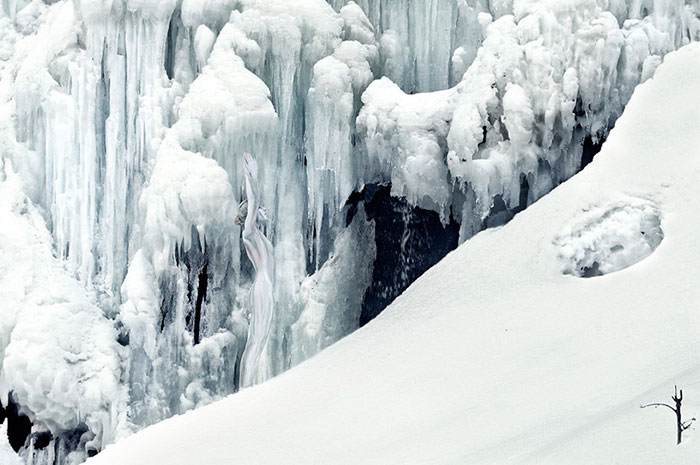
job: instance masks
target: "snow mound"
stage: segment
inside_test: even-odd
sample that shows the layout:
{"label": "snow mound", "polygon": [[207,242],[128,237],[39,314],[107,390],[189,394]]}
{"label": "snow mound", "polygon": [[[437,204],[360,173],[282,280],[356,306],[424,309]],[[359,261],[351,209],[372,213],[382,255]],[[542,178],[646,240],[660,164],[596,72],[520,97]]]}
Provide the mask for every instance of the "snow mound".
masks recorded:
{"label": "snow mound", "polygon": [[660,214],[657,209],[651,202],[640,199],[626,198],[621,200],[613,201],[603,206],[594,208],[581,214],[566,226],[555,242],[560,248],[560,258],[564,262],[563,273],[581,277],[594,277],[622,270],[643,260],[654,252],[663,239]]}

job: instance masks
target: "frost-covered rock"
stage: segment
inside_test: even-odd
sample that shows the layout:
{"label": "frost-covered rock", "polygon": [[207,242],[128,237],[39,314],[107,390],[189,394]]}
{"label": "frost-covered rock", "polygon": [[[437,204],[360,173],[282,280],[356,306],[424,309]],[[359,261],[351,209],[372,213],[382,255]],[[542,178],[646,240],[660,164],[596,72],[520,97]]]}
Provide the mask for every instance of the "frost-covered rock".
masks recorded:
{"label": "frost-covered rock", "polygon": [[[372,275],[373,263],[376,257],[374,222],[368,222],[365,212],[361,210],[355,216],[349,228],[342,231],[336,238],[332,254],[321,269],[304,280],[301,286],[300,297],[300,304],[303,310],[297,321],[291,327],[292,352],[291,356],[293,364],[299,363],[314,355],[353,331],[360,316],[365,289],[369,286]],[[355,278],[360,277],[359,284]]]}

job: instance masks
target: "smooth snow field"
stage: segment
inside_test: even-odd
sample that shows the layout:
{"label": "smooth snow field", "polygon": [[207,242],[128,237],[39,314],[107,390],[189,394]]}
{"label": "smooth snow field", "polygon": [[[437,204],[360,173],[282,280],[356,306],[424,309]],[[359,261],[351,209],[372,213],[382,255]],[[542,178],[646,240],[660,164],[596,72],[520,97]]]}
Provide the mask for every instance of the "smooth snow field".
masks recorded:
{"label": "smooth snow field", "polygon": [[463,464],[526,464],[530,465],[599,464],[697,464],[700,460],[700,434],[692,428],[685,432],[683,444],[676,446],[675,415],[668,409],[639,408],[642,403],[669,402],[675,385],[684,390],[683,413],[687,419],[700,415],[700,84],[700,45],[692,44],[667,56],[653,78],[637,88],[625,112],[591,165],[500,228],[480,233],[430,269],[373,322],[285,374],[208,406],[161,422],[107,448],[88,465]]}

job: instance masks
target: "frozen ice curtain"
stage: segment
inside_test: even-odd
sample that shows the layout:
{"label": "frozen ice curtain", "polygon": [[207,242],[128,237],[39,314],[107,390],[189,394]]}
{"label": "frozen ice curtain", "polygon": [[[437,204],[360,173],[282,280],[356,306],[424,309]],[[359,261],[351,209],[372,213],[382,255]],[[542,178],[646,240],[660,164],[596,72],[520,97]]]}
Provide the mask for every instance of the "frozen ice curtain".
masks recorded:
{"label": "frozen ice curtain", "polygon": [[274,257],[272,245],[259,228],[257,222],[260,205],[260,196],[258,180],[258,166],[256,160],[247,152],[243,156],[243,162],[245,174],[248,209],[242,235],[246,252],[255,269],[255,278],[249,294],[250,318],[247,341],[241,364],[241,387],[249,387],[254,383],[259,360],[268,338],[271,329],[274,312]]}

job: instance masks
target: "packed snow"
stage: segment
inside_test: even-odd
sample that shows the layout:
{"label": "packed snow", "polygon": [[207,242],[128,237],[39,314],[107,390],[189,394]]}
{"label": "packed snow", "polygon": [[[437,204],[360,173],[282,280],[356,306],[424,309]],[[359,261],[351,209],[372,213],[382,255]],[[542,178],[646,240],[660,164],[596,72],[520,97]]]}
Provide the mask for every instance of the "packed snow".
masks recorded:
{"label": "packed snow", "polygon": [[[596,159],[585,170],[515,217],[508,225],[477,234],[425,274],[373,322],[318,355],[278,377],[209,406],[159,423],[105,450],[87,464],[274,464],[469,463],[473,464],[694,463],[700,451],[697,430],[686,430],[682,445],[676,446],[675,416],[666,409],[640,409],[641,404],[669,401],[675,384],[684,389],[683,418],[695,417],[700,407],[700,367],[697,362],[700,288],[693,272],[700,262],[696,236],[700,215],[697,178],[700,173],[700,45],[693,44],[667,56],[652,80],[640,86]],[[588,279],[563,274],[561,256],[576,256],[562,248],[588,247],[583,242],[602,249],[618,243],[637,250],[625,269],[611,262],[609,274]],[[650,255],[637,247],[643,242],[653,251]],[[622,223],[619,229],[606,222]]]}

